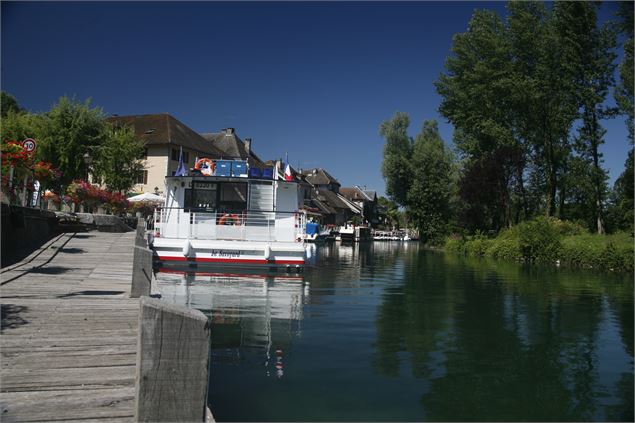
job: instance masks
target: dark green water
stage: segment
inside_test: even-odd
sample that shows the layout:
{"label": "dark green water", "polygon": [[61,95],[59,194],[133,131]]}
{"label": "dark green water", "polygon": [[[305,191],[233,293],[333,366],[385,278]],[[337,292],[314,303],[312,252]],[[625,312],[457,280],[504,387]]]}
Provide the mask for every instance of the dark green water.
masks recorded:
{"label": "dark green water", "polygon": [[600,274],[562,269],[524,267],[513,264],[461,258],[420,249],[416,243],[375,243],[371,245],[319,247],[304,278],[308,286],[297,280],[164,275],[159,278],[165,301],[186,302],[212,316],[212,356],[209,402],[217,421],[633,421],[633,275]]}

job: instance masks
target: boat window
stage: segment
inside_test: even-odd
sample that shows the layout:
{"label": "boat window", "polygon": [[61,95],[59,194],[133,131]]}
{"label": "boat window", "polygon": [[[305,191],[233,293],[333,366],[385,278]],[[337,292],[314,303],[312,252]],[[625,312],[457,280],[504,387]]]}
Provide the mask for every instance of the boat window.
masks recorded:
{"label": "boat window", "polygon": [[206,209],[211,210],[215,210],[217,205],[217,193],[216,186],[212,185],[209,189],[186,189],[185,192],[184,204],[186,209],[193,208]]}
{"label": "boat window", "polygon": [[221,212],[232,212],[243,211],[247,209],[247,183],[221,183],[220,186],[220,201],[217,209]]}

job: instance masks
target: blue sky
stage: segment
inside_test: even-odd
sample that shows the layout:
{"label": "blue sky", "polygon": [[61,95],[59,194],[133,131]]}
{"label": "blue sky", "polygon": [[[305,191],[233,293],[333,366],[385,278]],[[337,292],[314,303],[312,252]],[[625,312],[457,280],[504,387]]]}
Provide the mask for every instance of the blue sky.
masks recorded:
{"label": "blue sky", "polygon": [[[2,89],[14,95],[22,106],[34,112],[46,111],[64,94],[82,99],[90,98],[108,114],[126,115],[168,112],[198,132],[212,132],[227,127],[236,127],[239,136],[253,138],[253,149],[264,159],[284,157],[287,151],[291,164],[299,168],[324,167],[345,186],[364,185],[383,194],[385,185],[380,172],[383,142],[378,133],[379,124],[401,110],[411,116],[411,135],[416,135],[425,119],[437,119],[445,142],[452,143],[452,128],[437,112],[440,100],[432,85],[442,71],[454,33],[465,31],[474,8],[490,8],[505,14],[504,2],[442,2],[364,3],[306,2],[252,3],[188,2],[2,2]],[[608,132],[603,150],[611,184],[622,171],[628,148],[623,118],[603,122]],[[610,17],[617,4],[603,4],[601,17]]]}

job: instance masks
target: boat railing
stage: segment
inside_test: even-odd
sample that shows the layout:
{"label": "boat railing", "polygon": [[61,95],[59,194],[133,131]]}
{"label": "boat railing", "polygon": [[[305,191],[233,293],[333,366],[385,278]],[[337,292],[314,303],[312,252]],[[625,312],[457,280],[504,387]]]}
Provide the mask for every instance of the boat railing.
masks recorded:
{"label": "boat railing", "polygon": [[202,209],[186,208],[161,208],[156,211],[154,221],[155,237],[214,240],[275,241],[292,242],[304,238],[306,219],[304,213],[294,212],[260,211],[256,210],[219,212]]}

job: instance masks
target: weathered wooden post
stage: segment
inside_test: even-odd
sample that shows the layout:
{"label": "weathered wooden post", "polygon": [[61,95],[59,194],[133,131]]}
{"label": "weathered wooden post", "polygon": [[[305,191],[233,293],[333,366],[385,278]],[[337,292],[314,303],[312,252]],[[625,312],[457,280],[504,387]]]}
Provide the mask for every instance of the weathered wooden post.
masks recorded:
{"label": "weathered wooden post", "polygon": [[147,241],[146,237],[145,224],[144,224],[142,219],[139,219],[137,225],[136,229],[135,244],[136,246],[147,247]]}
{"label": "weathered wooden post", "polygon": [[151,291],[151,284],[153,272],[153,251],[143,246],[135,245],[134,250],[132,276],[130,298],[138,298],[142,296],[149,296]]}
{"label": "weathered wooden post", "polygon": [[142,297],[140,301],[139,330],[136,373],[135,418],[138,422],[154,421],[186,422],[205,421],[208,379],[208,365],[210,342],[210,328],[207,317],[200,311],[166,303],[149,297]]}

